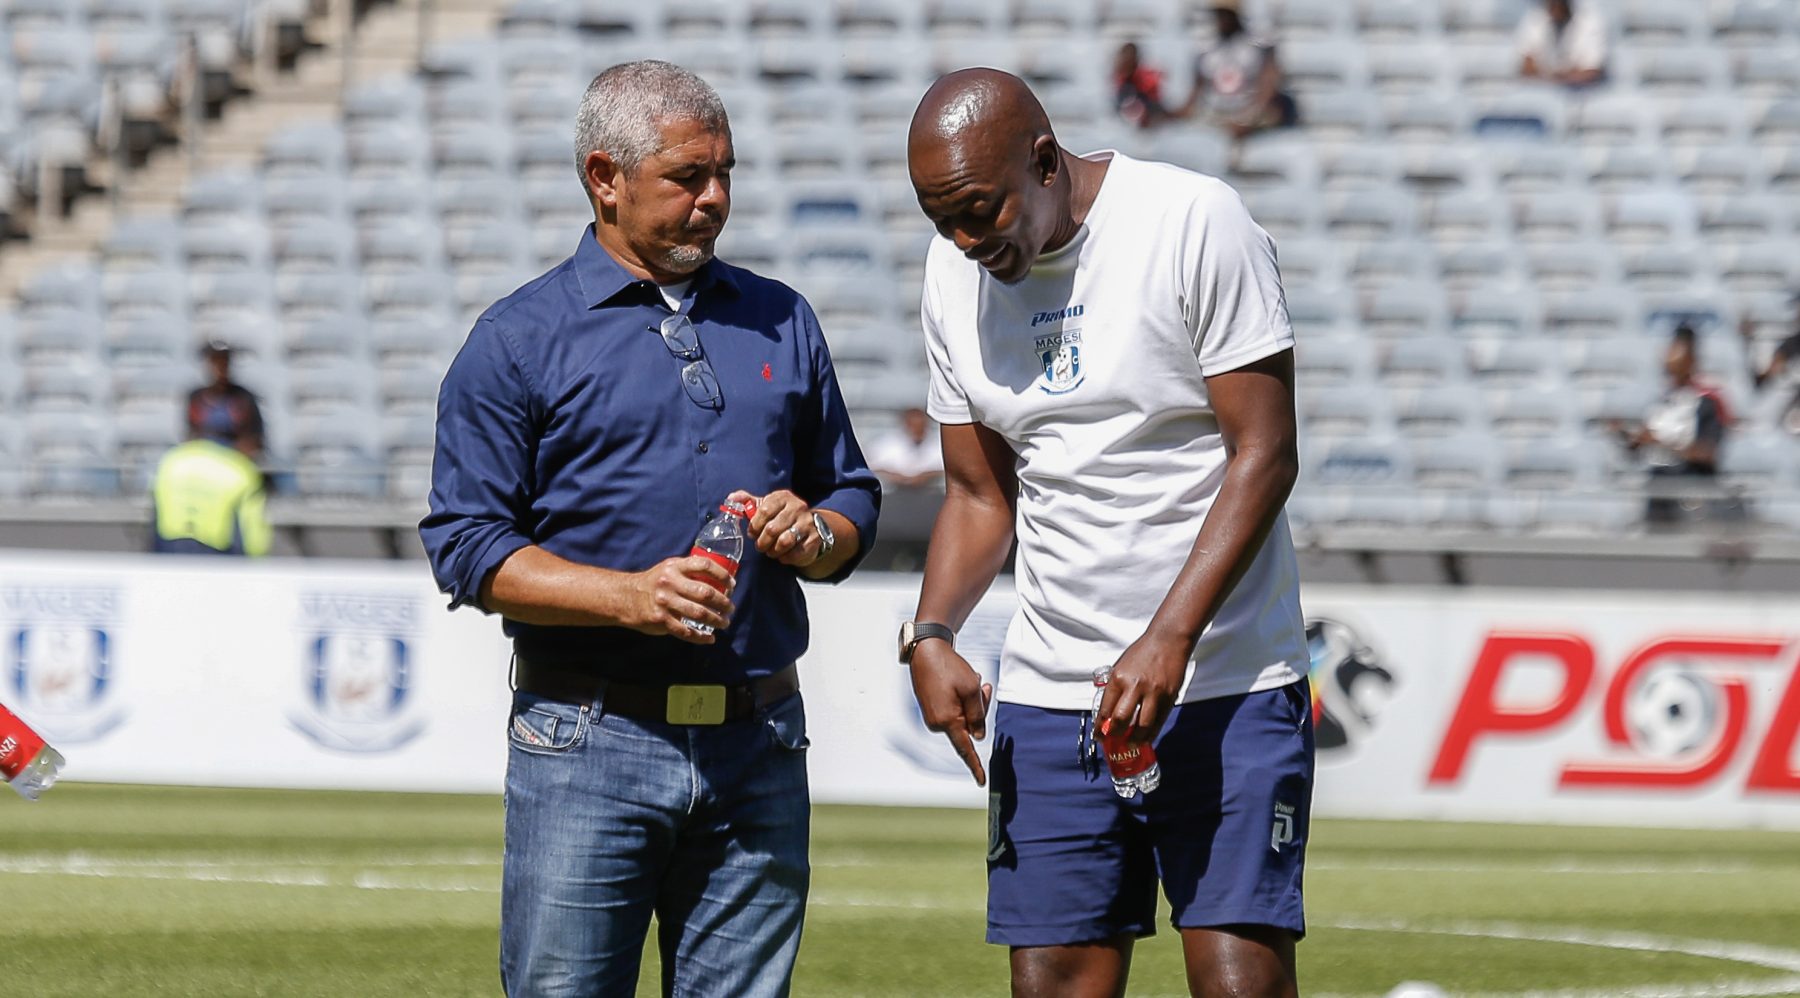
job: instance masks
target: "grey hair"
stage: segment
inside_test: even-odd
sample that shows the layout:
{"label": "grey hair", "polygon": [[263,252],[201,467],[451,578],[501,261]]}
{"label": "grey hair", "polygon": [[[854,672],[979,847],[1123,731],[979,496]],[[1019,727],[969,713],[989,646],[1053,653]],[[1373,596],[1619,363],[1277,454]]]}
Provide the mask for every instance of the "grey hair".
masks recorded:
{"label": "grey hair", "polygon": [[644,161],[661,151],[661,124],[673,120],[693,120],[721,133],[729,134],[729,121],[722,101],[714,88],[693,72],[665,61],[645,60],[617,64],[599,73],[587,88],[576,120],[575,161],[585,190],[587,185],[585,166],[588,155],[595,151],[608,153],[623,173],[633,174]]}

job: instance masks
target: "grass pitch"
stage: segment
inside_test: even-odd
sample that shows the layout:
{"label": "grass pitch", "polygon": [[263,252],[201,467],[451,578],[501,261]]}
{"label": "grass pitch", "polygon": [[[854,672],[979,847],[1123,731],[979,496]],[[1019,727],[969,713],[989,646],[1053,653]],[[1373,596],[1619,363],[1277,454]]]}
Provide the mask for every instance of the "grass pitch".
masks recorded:
{"label": "grass pitch", "polygon": [[[501,804],[490,797],[282,792],[64,785],[36,805],[0,798],[0,993],[9,996],[496,996]],[[1305,993],[1379,995],[1405,980],[1431,981],[1452,993],[1730,996],[1800,994],[1800,835],[1762,832],[1683,832],[1324,821],[1315,825],[1307,878],[1311,934],[1300,948]],[[813,898],[795,985],[799,996],[971,996],[1006,994],[1006,952],[982,943],[984,816],[977,812],[821,807],[815,821]],[[1185,995],[1177,942],[1166,927],[1137,948],[1132,995]],[[655,994],[654,953],[646,955],[641,995]]]}

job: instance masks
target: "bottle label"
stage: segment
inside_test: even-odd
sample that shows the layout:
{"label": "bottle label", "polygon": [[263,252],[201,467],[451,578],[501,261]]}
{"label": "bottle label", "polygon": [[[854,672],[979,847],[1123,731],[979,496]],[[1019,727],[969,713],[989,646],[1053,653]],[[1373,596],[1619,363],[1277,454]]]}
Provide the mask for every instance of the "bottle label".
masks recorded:
{"label": "bottle label", "polygon": [[4,707],[0,707],[0,777],[9,782],[15,779],[38,755],[45,748],[45,741],[23,722]]}
{"label": "bottle label", "polygon": [[1116,735],[1103,735],[1101,741],[1111,774],[1118,778],[1132,777],[1146,770],[1156,762],[1154,751],[1148,744],[1138,745],[1130,743],[1124,734]]}
{"label": "bottle label", "polygon": [[[694,546],[690,551],[690,555],[704,558],[722,567],[730,575],[735,576],[739,566],[738,561],[718,553],[706,550],[698,546]],[[714,585],[713,580],[707,577],[699,576],[694,577]],[[723,589],[723,587],[715,584],[715,588]]]}

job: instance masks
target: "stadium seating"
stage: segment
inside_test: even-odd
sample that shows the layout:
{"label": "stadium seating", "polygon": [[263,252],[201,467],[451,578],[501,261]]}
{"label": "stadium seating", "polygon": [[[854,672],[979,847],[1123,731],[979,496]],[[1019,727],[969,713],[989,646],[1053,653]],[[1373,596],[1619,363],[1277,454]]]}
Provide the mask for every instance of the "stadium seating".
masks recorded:
{"label": "stadium seating", "polygon": [[[722,255],[794,283],[813,301],[837,354],[846,394],[871,426],[922,398],[925,375],[916,326],[922,255],[930,236],[904,176],[903,127],[921,88],[940,70],[979,62],[1022,72],[1038,89],[1069,146],[1115,148],[1225,176],[1277,241],[1297,333],[1307,465],[1295,519],[1314,525],[1616,532],[1636,521],[1632,472],[1607,441],[1605,420],[1638,415],[1657,391],[1666,316],[1706,315],[1702,359],[1743,418],[1726,456],[1725,481],[1758,497],[1794,486],[1799,443],[1775,427],[1773,406],[1757,404],[1735,329],[1747,317],[1763,345],[1784,330],[1800,252],[1800,16],[1771,0],[1620,0],[1612,5],[1615,59],[1608,84],[1579,94],[1520,83],[1510,39],[1527,0],[1268,0],[1251,18],[1277,38],[1305,123],[1237,148],[1193,124],[1138,133],[1112,118],[1104,75],[1116,43],[1134,38],[1184,92],[1183,69],[1210,29],[1179,5],[1138,0],[712,1],[517,0],[488,41],[439,47],[419,75],[366,82],[347,95],[339,119],[296,126],[269,139],[258,170],[196,179],[176,215],[122,221],[93,263],[38,275],[0,321],[0,347],[19,362],[0,386],[12,415],[0,425],[0,455],[26,463],[0,473],[0,494],[135,489],[176,414],[154,397],[176,389],[197,338],[220,335],[244,350],[243,377],[265,396],[273,459],[316,499],[417,499],[428,460],[432,393],[471,320],[487,304],[569,253],[588,213],[575,181],[568,126],[586,78],[615,61],[654,55],[688,64],[716,83],[731,112],[740,165]],[[105,74],[145,72],[148,47],[96,47],[96,32],[127,23],[162,38],[221,18],[226,6],[191,0],[14,2],[6,14],[0,133],[26,136],[7,148],[42,148],[38,124],[86,113]],[[85,389],[65,372],[101,374]]]}

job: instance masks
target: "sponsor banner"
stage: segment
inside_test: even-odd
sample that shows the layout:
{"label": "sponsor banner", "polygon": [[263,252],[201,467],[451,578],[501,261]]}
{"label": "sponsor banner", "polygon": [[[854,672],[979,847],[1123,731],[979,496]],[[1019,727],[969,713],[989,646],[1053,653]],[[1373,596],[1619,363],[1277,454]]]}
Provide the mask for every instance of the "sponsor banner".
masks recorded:
{"label": "sponsor banner", "polygon": [[[1305,591],[1320,762],[1315,810],[1327,815],[1682,826],[1800,826],[1800,597],[1314,587]],[[0,699],[68,756],[68,779],[209,785],[498,792],[504,779],[509,648],[496,619],[466,609],[451,614],[422,566],[359,562],[251,562],[193,557],[0,554]],[[941,735],[926,731],[895,653],[895,632],[916,605],[918,577],[867,575],[841,587],[808,587],[814,646],[801,663],[813,747],[809,756],[814,797],[829,802],[985,806],[986,800]],[[1002,587],[986,597],[958,636],[958,649],[993,682],[1015,599]]]}
{"label": "sponsor banner", "polygon": [[203,785],[495,792],[503,778],[509,649],[496,620],[473,612],[451,614],[421,566],[342,562],[255,562],[198,556],[110,557],[14,553],[0,557],[0,636],[6,655],[0,698],[67,756],[67,779]]}
{"label": "sponsor banner", "polygon": [[[1800,597],[1315,587],[1304,590],[1319,759],[1315,811],[1329,816],[1679,826],[1800,827]],[[815,794],[829,800],[982,806],[986,802],[941,736],[926,732],[906,697],[906,677],[877,621],[911,612],[917,581],[891,579],[840,590],[828,615],[813,601],[815,626],[843,657],[830,663],[809,656],[809,718],[817,730],[813,763]],[[958,642],[983,674],[993,675],[1012,599],[998,592],[986,599]],[[870,674],[853,682],[860,661]],[[867,651],[843,655],[856,642]]]}

